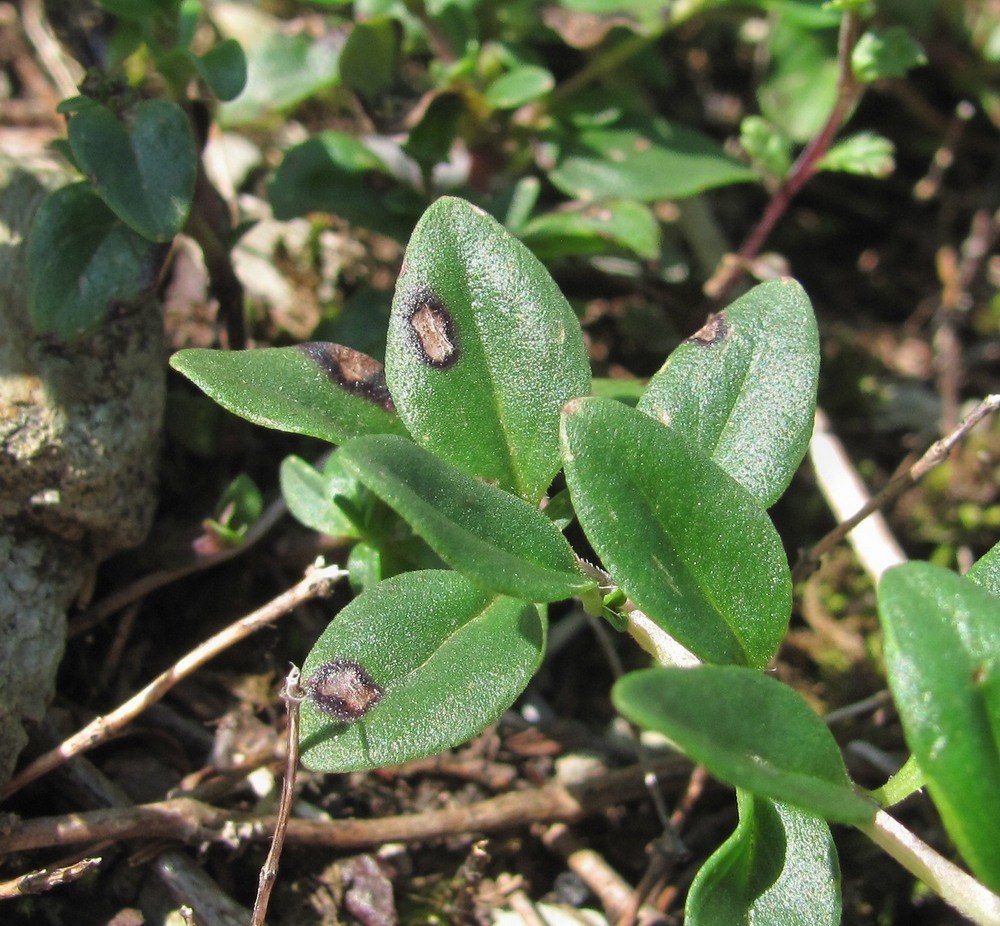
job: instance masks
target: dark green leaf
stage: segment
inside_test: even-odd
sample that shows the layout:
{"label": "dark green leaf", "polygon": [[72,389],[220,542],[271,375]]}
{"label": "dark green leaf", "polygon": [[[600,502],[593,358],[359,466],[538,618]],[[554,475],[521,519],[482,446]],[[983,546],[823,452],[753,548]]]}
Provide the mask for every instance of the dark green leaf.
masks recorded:
{"label": "dark green leaf", "polygon": [[611,199],[630,199],[646,202],[691,196],[708,189],[729,184],[756,180],[756,174],[748,167],[725,154],[711,139],[683,126],[672,124],[663,119],[634,116],[615,125],[585,127],[566,136],[562,141],[557,164],[548,174],[552,183],[567,195],[585,201]]}
{"label": "dark green leaf", "polygon": [[403,438],[386,435],[352,440],[339,451],[344,467],[407,520],[445,562],[474,581],[490,589],[531,601],[553,601],[567,598],[596,584],[577,569],[572,550],[558,529],[540,511],[510,493],[483,483]]}
{"label": "dark green leaf", "polygon": [[222,126],[231,127],[254,121],[269,113],[287,109],[323,88],[337,83],[339,79],[339,62],[342,40],[332,32],[317,40],[303,33],[289,36],[275,31],[247,51],[247,77],[245,89],[236,99],[219,107],[217,118]]}
{"label": "dark green leaf", "polygon": [[754,926],[758,924],[780,924],[784,926],[841,926],[840,874],[836,850],[829,827],[824,819],[778,802],[739,790],[740,822],[735,832],[700,869],[690,890],[685,910],[685,922],[690,926]]}
{"label": "dark green leaf", "polygon": [[386,376],[401,416],[417,442],[449,462],[536,503],[559,469],[558,426],[560,408],[569,398],[590,392],[590,372],[579,323],[557,285],[530,251],[489,216],[462,200],[446,197],[433,204],[419,222],[410,241],[395,295],[386,352]]}
{"label": "dark green leaf", "polygon": [[908,743],[927,779],[927,786],[949,834],[976,875],[995,892],[1000,886],[1000,803],[995,799],[1000,790],[1000,601],[987,590],[947,570],[926,563],[912,562],[888,570],[878,587],[879,609],[885,637],[884,649],[887,674]]}
{"label": "dark green leaf", "polygon": [[348,36],[341,55],[339,65],[342,83],[364,97],[372,99],[389,89],[394,82],[402,30],[396,20],[386,16],[380,16],[356,23]]}
{"label": "dark green leaf", "polygon": [[441,162],[447,161],[450,151],[459,131],[461,117],[464,110],[464,103],[461,94],[450,92],[437,94],[427,107],[422,118],[410,132],[403,150],[424,168],[429,169]]}
{"label": "dark green leaf", "polygon": [[280,472],[281,491],[291,514],[304,525],[338,540],[359,537],[358,527],[337,501],[338,497],[353,504],[356,511],[362,487],[343,468],[339,454],[332,454],[321,472],[297,456],[289,456],[282,461]]}
{"label": "dark green leaf", "polygon": [[191,205],[198,165],[198,154],[187,117],[178,104],[162,100],[149,100],[141,103],[123,119],[106,106],[96,104],[80,110],[69,120],[68,133],[75,160],[92,181],[103,200],[116,215],[143,236],[155,241],[169,241],[183,228]]}
{"label": "dark green leaf", "polygon": [[393,765],[459,745],[499,718],[525,687],[540,663],[545,643],[545,622],[536,606],[485,591],[456,573],[441,571],[409,572],[385,581],[359,596],[332,621],[305,661],[302,673],[307,685],[321,666],[341,659],[361,665],[384,693],[378,703],[354,723],[343,723],[322,710],[311,696],[301,706],[302,762],[312,770],[343,771]]}
{"label": "dark green leaf", "polygon": [[616,707],[632,722],[664,734],[694,760],[705,765],[714,776],[733,785],[838,822],[858,823],[872,820],[877,805],[853,790],[839,748],[825,723],[793,689],[760,672],[736,666],[701,666],[694,668],[658,668],[629,673],[615,684],[612,694]]}
{"label": "dark green leaf", "polygon": [[745,487],[766,507],[772,505],[788,486],[807,449],[815,411],[820,354],[816,322],[809,299],[797,282],[786,279],[759,285],[717,315],[672,353],[662,368],[652,379],[637,408],[673,428]]}
{"label": "dark green leaf", "polygon": [[193,56],[193,61],[198,72],[216,97],[223,102],[235,99],[244,90],[247,80],[247,61],[241,46],[235,39],[225,39],[214,46],[202,57]]}
{"label": "dark green leaf", "polygon": [[64,187],[47,196],[36,213],[29,234],[27,256],[30,313],[35,330],[54,333],[60,340],[70,340],[137,306],[154,291],[165,248],[141,237],[113,214],[86,182]]}
{"label": "dark green leaf", "polygon": [[580,524],[604,565],[633,602],[663,629],[704,661],[764,666],[773,655],[786,630],[791,607],[791,579],[781,542],[763,507],[742,486],[671,427],[660,425],[643,413],[612,400],[593,398],[570,402],[563,416],[563,454],[566,477]]}
{"label": "dark green leaf", "polygon": [[519,233],[520,237],[541,260],[551,260],[559,257],[609,253],[628,250],[645,259],[654,259],[660,254],[660,225],[649,208],[635,201],[625,200],[591,204],[571,211],[552,212],[537,217],[528,222]]}
{"label": "dark green leaf", "polygon": [[403,240],[412,228],[413,218],[387,208],[385,202],[387,191],[398,187],[397,183],[382,160],[357,139],[344,133],[330,131],[316,135],[287,153],[272,180],[267,192],[277,218],[288,219],[316,212],[331,212],[351,223]]}
{"label": "dark green leaf", "polygon": [[197,349],[182,350],[171,357],[171,365],[231,412],[257,424],[280,430],[309,435],[337,444],[361,434],[384,433],[405,434],[405,429],[393,410],[391,398],[386,388],[381,364],[364,354],[339,345],[316,342],[295,347],[236,351]]}

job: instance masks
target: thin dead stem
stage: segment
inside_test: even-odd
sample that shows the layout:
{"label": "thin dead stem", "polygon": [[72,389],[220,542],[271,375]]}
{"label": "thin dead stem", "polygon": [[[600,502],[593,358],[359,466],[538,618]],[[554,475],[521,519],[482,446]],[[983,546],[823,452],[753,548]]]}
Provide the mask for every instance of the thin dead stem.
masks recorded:
{"label": "thin dead stem", "polygon": [[[285,840],[291,844],[347,848],[369,847],[389,842],[437,839],[459,834],[504,831],[540,822],[573,822],[610,806],[646,797],[645,772],[640,766],[606,772],[573,786],[555,782],[537,788],[514,791],[471,804],[415,814],[366,819],[312,820],[290,819]],[[112,808],[17,822],[0,844],[0,852],[7,853],[107,839],[177,839],[190,844],[217,842],[232,845],[234,840],[258,842],[271,838],[277,818],[235,813],[188,798],[176,798],[160,802],[124,808]],[[654,766],[660,781],[677,780],[689,774],[692,763],[680,755],[660,759]]]}
{"label": "thin dead stem", "polygon": [[986,397],[978,403],[954,431],[937,441],[914,463],[896,473],[885,486],[853,515],[842,522],[805,553],[796,567],[793,578],[797,581],[805,577],[823,555],[831,551],[859,524],[870,515],[882,509],[925,476],[928,472],[945,460],[956,445],[985,417],[1000,408],[1000,394],[993,394]]}
{"label": "thin dead stem", "polygon": [[270,897],[277,875],[280,858],[294,801],[295,785],[299,754],[299,706],[304,696],[300,681],[300,670],[294,664],[288,673],[281,694],[287,709],[286,765],[275,828],[270,847],[259,877],[258,890],[250,926],[264,926]]}
{"label": "thin dead stem", "polygon": [[346,574],[341,568],[332,567],[311,567],[300,582],[259,609],[230,625],[192,650],[135,695],[110,713],[97,718],[57,747],[38,758],[16,775],[3,790],[0,799],[7,798],[28,784],[77,755],[111,738],[152,704],[161,699],[172,687],[219,654],[261,629],[308,600],[329,595],[334,584]]}

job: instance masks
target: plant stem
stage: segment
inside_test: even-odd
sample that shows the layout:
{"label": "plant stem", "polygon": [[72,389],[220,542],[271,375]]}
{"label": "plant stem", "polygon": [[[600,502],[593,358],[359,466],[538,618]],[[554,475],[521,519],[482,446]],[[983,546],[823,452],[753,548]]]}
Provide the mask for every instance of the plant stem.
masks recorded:
{"label": "plant stem", "polygon": [[822,129],[807,145],[796,160],[783,183],[775,190],[760,219],[746,238],[736,256],[726,260],[704,287],[706,294],[716,302],[721,302],[743,274],[748,264],[756,258],[774,227],[787,210],[793,198],[816,173],[820,162],[860,98],[864,88],[853,76],[851,57],[861,27],[857,13],[847,12],[842,19],[838,41],[838,71],[837,96],[833,107]]}
{"label": "plant stem", "polygon": [[278,866],[294,801],[295,785],[299,756],[299,706],[305,694],[300,684],[300,669],[293,665],[286,678],[281,695],[286,704],[288,720],[286,734],[286,765],[272,843],[259,876],[258,890],[250,926],[264,926],[270,897],[277,876]]}
{"label": "plant stem", "polygon": [[968,874],[940,855],[884,811],[877,811],[873,822],[857,826],[867,836],[956,910],[980,926],[1000,926],[1000,898]]}

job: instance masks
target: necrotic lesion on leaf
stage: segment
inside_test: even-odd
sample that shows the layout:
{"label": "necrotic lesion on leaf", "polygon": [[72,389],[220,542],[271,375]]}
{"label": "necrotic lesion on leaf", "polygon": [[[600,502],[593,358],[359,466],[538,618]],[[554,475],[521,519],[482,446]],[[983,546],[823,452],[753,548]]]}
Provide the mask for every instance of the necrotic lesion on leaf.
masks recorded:
{"label": "necrotic lesion on leaf", "polygon": [[446,369],[456,363],[459,358],[459,349],[453,317],[439,297],[427,287],[421,287],[414,290],[404,302],[403,316],[408,343],[424,363],[437,369]]}
{"label": "necrotic lesion on leaf", "polygon": [[351,723],[361,718],[379,703],[385,690],[377,684],[365,668],[355,661],[343,659],[323,663],[306,681],[305,686],[309,696],[322,711],[345,723]]}
{"label": "necrotic lesion on leaf", "polygon": [[299,345],[299,349],[323,370],[331,381],[351,394],[367,400],[390,412],[395,411],[394,403],[387,387],[383,365],[373,358],[361,352],[342,345],[324,342],[311,342]]}

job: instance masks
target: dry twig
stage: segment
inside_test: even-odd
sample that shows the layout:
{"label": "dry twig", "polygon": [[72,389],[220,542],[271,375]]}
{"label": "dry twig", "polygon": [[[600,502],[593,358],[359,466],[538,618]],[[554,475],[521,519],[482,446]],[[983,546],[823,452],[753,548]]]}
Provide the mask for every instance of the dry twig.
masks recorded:
{"label": "dry twig", "polygon": [[[859,536],[855,529],[865,519],[886,506],[947,458],[952,449],[986,416],[1000,408],[1000,394],[992,394],[978,403],[954,431],[934,443],[918,461],[896,473],[876,496],[870,498],[852,515],[843,520],[811,549],[804,554],[792,577],[798,580],[804,578],[822,556],[831,550],[848,535],[866,570],[876,579],[890,566],[905,560],[905,555],[885,528],[883,534],[859,549]],[[817,423],[810,452],[819,477],[823,463],[830,455],[830,445],[835,439],[824,416],[817,411]],[[828,487],[821,478],[821,486],[834,512],[843,518],[843,509],[860,496],[852,495],[846,505],[844,495]],[[841,465],[849,468],[853,474],[853,492],[864,493],[864,487],[840,448],[843,459]],[[824,441],[822,454],[816,449],[820,441]]]}
{"label": "dry twig", "polygon": [[305,694],[300,684],[300,670],[293,665],[286,678],[281,695],[286,704],[288,718],[286,744],[286,765],[274,834],[265,862],[260,872],[258,890],[250,926],[264,926],[270,895],[277,876],[278,867],[294,799],[295,785],[299,756],[299,706]]}
{"label": "dry twig", "polygon": [[[603,808],[645,796],[645,772],[637,765],[624,769],[611,771],[575,785],[552,783],[538,788],[511,792],[467,805],[420,813],[371,819],[349,819],[322,821],[290,819],[286,838],[289,843],[344,848],[370,847],[388,842],[436,839],[458,834],[503,831],[539,822],[576,821]],[[187,843],[218,842],[232,845],[234,840],[261,841],[269,838],[275,827],[276,818],[236,813],[187,798],[178,798],[155,803],[119,809],[108,809],[20,821],[5,837],[0,850],[7,853],[106,839],[176,839]],[[654,768],[661,781],[680,778],[690,773],[690,761],[678,755],[658,761]]]}
{"label": "dry twig", "polygon": [[97,718],[57,747],[38,758],[16,775],[3,790],[0,799],[7,798],[28,784],[75,756],[107,740],[121,730],[149,706],[163,697],[173,686],[219,654],[310,599],[329,595],[335,582],[347,574],[338,566],[319,568],[311,567],[300,582],[259,609],[235,622],[195,648],[130,699],[108,714]]}
{"label": "dry twig", "polygon": [[0,882],[0,900],[12,899],[26,895],[43,893],[54,888],[77,880],[100,865],[102,860],[100,857],[89,857],[69,865],[35,871],[4,882]]}

